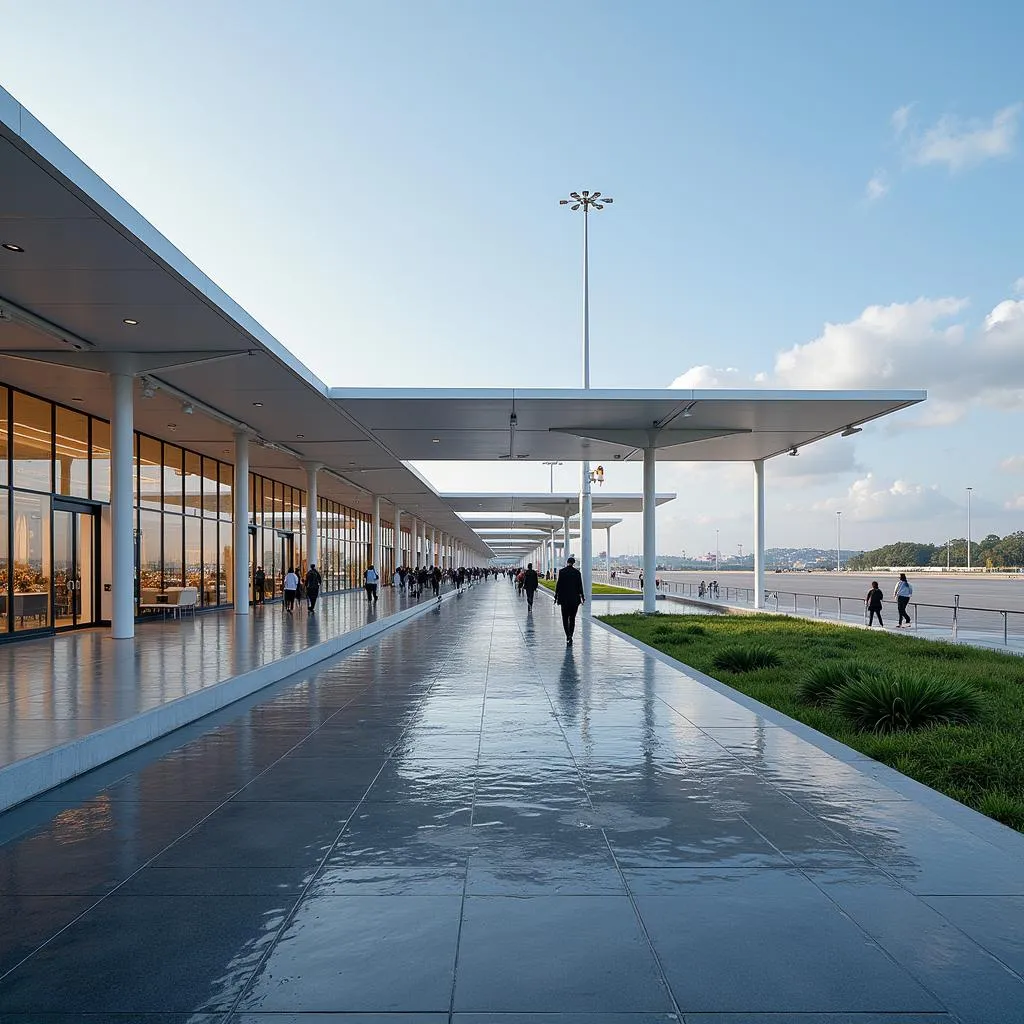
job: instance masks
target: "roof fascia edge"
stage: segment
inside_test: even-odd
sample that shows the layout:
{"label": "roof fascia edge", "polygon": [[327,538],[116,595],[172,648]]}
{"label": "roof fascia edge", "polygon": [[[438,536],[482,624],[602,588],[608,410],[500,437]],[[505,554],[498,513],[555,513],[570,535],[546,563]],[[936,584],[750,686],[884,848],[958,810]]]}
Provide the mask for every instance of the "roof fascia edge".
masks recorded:
{"label": "roof fascia edge", "polygon": [[207,275],[194,264],[117,192],[14,97],[0,86],[0,134],[7,138],[46,173],[53,177],[94,210],[97,215],[213,307],[214,311],[232,322],[305,383],[326,398],[328,388],[324,383]]}

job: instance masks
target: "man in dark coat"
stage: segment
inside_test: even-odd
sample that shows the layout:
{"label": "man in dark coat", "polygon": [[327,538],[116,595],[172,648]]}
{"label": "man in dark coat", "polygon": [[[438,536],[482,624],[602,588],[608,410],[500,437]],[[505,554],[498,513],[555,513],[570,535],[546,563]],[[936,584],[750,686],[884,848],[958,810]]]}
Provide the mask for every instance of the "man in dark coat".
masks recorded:
{"label": "man in dark coat", "polygon": [[537,572],[534,569],[532,563],[528,563],[527,567],[523,575],[523,582],[522,586],[527,598],[528,610],[532,609],[535,593],[539,586],[539,580]]}
{"label": "man in dark coat", "polygon": [[582,575],[575,566],[575,558],[570,556],[565,567],[560,570],[556,584],[555,593],[555,603],[560,605],[567,646],[572,645],[576,616],[580,605],[585,601]]}
{"label": "man in dark coat", "polygon": [[310,565],[305,578],[305,589],[309,612],[314,612],[322,584],[322,577],[314,563]]}

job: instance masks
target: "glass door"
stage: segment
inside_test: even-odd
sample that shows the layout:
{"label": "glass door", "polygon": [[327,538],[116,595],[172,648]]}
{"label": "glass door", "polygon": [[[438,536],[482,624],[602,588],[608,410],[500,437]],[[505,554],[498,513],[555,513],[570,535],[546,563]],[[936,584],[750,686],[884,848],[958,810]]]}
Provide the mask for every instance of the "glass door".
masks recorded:
{"label": "glass door", "polygon": [[53,536],[54,626],[59,629],[93,625],[96,620],[96,585],[98,566],[96,535],[96,518],[91,510],[54,507],[53,515]]}

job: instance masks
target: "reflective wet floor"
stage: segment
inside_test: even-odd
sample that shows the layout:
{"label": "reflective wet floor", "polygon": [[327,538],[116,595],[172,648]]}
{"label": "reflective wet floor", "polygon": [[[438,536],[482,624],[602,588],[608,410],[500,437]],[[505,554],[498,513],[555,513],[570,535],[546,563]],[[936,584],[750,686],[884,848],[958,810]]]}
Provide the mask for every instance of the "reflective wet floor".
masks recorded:
{"label": "reflective wet floor", "polygon": [[1014,833],[970,829],[929,802],[916,800],[863,758],[834,756],[774,716],[586,621],[568,650],[551,601],[538,599],[531,616],[510,585],[490,582],[337,658],[0,817],[0,1018],[4,1023],[146,1021],[156,1024],[443,1024],[652,1024],[674,1020],[700,1024],[1005,1024],[1024,1020],[1024,846]]}

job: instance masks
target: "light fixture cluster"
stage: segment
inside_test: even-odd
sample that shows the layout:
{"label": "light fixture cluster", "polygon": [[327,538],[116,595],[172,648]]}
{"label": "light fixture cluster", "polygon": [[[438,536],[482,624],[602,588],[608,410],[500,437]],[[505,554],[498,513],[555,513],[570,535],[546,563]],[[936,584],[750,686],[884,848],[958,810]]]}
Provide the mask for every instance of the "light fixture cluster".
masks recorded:
{"label": "light fixture cluster", "polygon": [[26,249],[12,242],[4,242],[0,244],[3,249],[13,253],[24,253]]}
{"label": "light fixture cluster", "polygon": [[150,399],[154,398],[158,389],[156,383],[150,378],[144,376],[141,378],[142,388],[142,398],[146,399]]}

